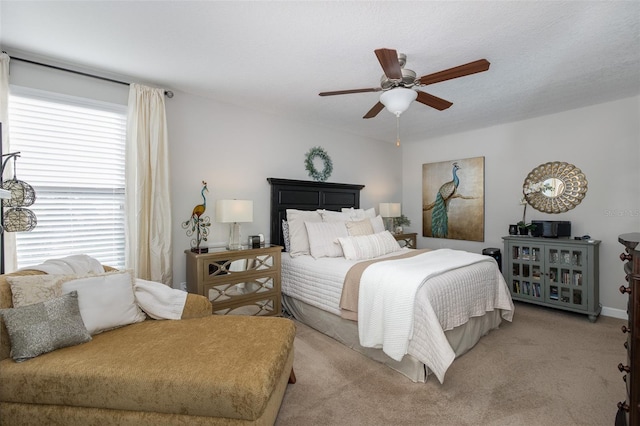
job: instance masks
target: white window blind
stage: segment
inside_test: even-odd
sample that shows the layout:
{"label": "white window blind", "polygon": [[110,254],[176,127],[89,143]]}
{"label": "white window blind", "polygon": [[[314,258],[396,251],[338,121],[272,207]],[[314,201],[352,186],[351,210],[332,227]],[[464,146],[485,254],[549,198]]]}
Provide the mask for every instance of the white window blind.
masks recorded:
{"label": "white window blind", "polygon": [[22,152],[16,163],[16,178],[30,184],[36,192],[36,201],[30,208],[37,217],[37,227],[29,232],[19,232],[16,236],[17,264],[19,268],[40,263],[48,259],[63,257],[74,254],[87,254],[110,266],[124,269],[125,231],[124,213],[126,116],[126,106],[12,86],[9,101],[10,144],[12,152]]}

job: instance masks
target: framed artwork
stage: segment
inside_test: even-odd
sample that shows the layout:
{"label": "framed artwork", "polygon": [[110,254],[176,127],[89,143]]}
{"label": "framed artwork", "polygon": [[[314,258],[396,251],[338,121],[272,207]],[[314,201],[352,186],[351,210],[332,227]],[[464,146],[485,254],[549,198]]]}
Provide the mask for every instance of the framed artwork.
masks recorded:
{"label": "framed artwork", "polygon": [[427,237],[466,240],[471,241],[484,241],[484,157],[470,158],[423,164],[422,168],[423,176],[422,188],[423,224],[423,236]]}

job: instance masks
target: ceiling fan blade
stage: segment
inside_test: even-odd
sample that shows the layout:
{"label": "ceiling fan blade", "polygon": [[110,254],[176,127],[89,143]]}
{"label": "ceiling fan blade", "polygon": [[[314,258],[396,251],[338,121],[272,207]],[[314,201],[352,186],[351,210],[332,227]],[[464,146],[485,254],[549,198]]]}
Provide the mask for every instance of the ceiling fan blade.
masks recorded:
{"label": "ceiling fan blade", "polygon": [[485,71],[489,69],[490,64],[486,59],[483,59],[472,62],[435,73],[429,74],[419,78],[420,84],[423,85],[427,85],[465,76]]}
{"label": "ceiling fan blade", "polygon": [[375,53],[385,74],[389,79],[396,80],[402,80],[402,72],[400,64],[398,60],[398,56],[396,50],[390,49],[376,49]]}
{"label": "ceiling fan blade", "polygon": [[378,113],[384,109],[384,105],[380,102],[378,102],[362,117],[365,119],[371,118],[375,117]]}
{"label": "ceiling fan blade", "polygon": [[380,91],[383,89],[379,88],[365,88],[363,89],[359,89],[343,90],[339,91],[323,92],[319,93],[319,96],[331,96],[336,95],[351,94],[355,93],[374,92]]}
{"label": "ceiling fan blade", "polygon": [[441,111],[450,107],[453,103],[440,98],[424,92],[418,90],[417,93],[418,95],[416,101]]}

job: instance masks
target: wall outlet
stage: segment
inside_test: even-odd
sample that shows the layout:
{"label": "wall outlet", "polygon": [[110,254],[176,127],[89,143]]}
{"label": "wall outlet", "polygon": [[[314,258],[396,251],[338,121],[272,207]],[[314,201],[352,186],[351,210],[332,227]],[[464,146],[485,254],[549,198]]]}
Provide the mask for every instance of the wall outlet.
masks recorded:
{"label": "wall outlet", "polygon": [[187,289],[187,283],[185,282],[181,282],[179,285],[180,290],[185,291],[186,293]]}

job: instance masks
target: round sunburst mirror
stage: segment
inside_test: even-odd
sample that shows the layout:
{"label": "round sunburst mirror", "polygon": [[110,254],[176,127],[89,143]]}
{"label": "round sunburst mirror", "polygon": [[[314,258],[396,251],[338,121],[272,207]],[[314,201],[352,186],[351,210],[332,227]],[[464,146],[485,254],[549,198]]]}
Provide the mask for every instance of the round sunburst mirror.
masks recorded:
{"label": "round sunburst mirror", "polygon": [[586,195],[588,182],[583,172],[574,165],[564,162],[548,162],[533,169],[526,178],[523,185],[523,193],[528,204],[539,211],[549,213],[561,213],[575,208]]}

